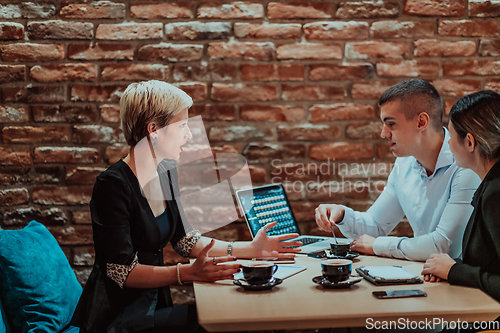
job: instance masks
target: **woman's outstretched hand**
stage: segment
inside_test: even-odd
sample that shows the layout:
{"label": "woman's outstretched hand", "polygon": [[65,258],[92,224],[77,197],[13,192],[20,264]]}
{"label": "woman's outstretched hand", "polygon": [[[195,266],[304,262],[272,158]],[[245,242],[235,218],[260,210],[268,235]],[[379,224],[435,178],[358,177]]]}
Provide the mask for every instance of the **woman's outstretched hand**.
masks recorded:
{"label": "woman's outstretched hand", "polygon": [[299,246],[303,243],[299,241],[285,241],[285,240],[298,237],[300,235],[296,233],[274,236],[267,236],[266,231],[274,227],[277,222],[273,222],[268,224],[263,228],[260,229],[251,244],[251,250],[253,254],[253,257],[275,257],[289,259],[295,257],[295,252],[300,252],[300,248],[288,248],[286,247]]}
{"label": "woman's outstretched hand", "polygon": [[220,264],[226,262],[235,261],[236,257],[208,257],[208,253],[215,243],[213,238],[208,245],[201,250],[193,264],[189,268],[187,279],[183,277],[187,281],[200,281],[211,282],[219,280],[233,279],[233,274],[234,274],[240,271],[240,264]]}

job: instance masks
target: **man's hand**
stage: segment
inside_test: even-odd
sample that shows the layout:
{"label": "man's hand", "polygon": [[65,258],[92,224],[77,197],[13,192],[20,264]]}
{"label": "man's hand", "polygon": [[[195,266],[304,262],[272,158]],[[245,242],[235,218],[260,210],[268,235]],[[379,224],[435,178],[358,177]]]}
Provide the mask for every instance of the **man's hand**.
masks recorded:
{"label": "man's hand", "polygon": [[345,212],[343,207],[339,205],[333,204],[320,204],[315,210],[315,216],[317,225],[323,230],[330,233],[331,231],[331,224],[342,221],[344,218],[344,214]]}
{"label": "man's hand", "polygon": [[352,241],[351,243],[350,250],[362,253],[373,255],[375,254],[373,250],[373,246],[375,239],[374,237],[365,234]]}

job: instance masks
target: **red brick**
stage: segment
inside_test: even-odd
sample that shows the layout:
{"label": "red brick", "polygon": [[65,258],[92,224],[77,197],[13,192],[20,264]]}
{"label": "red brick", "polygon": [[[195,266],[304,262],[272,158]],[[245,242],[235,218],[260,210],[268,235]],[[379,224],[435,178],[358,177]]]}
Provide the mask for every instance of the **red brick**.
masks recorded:
{"label": "red brick", "polygon": [[278,137],[278,141],[317,141],[338,139],[341,135],[341,131],[338,126],[328,125],[298,124],[300,125],[279,125],[277,129]]}
{"label": "red brick", "polygon": [[464,60],[449,61],[443,64],[443,74],[446,75],[460,76],[467,75],[496,75],[500,74],[500,61],[492,60],[473,60],[468,59]]}
{"label": "red brick", "polygon": [[96,65],[91,64],[56,64],[58,65],[33,66],[30,71],[30,75],[35,81],[42,82],[50,82],[73,81],[94,81],[97,75]]}
{"label": "red brick", "polygon": [[262,85],[234,84],[230,84],[214,83],[212,86],[211,96],[213,100],[220,101],[268,101],[276,99],[276,87],[268,85]]}
{"label": "red brick", "polygon": [[500,40],[492,39],[481,39],[480,41],[479,50],[479,54],[482,56],[500,56]]}
{"label": "red brick", "polygon": [[0,4],[0,19],[16,19],[21,17],[21,10],[19,6],[14,4]]}
{"label": "red brick", "polygon": [[498,24],[496,20],[492,19],[488,19],[484,20],[442,20],[439,22],[438,31],[439,35],[452,36],[479,37],[494,36],[498,36]]}
{"label": "red brick", "polygon": [[399,7],[398,3],[394,2],[380,1],[355,1],[353,2],[344,2],[340,3],[338,8],[337,8],[335,16],[342,19],[357,18],[369,19],[380,18],[393,18],[398,17],[399,13]]}
{"label": "red brick", "polygon": [[92,186],[35,186],[33,188],[33,202],[37,204],[46,205],[81,205],[88,204],[90,201],[92,193]]}
{"label": "red brick", "polygon": [[80,144],[105,143],[112,143],[123,142],[125,141],[122,133],[120,129],[116,127],[97,125],[77,125],[73,127],[73,142]]}
{"label": "red brick", "polygon": [[34,151],[34,163],[79,163],[95,163],[99,161],[100,157],[99,150],[94,148],[80,147],[37,147]]}
{"label": "red brick", "polygon": [[178,18],[193,18],[194,16],[189,2],[176,2],[174,3],[144,4],[134,4],[130,6],[130,11],[131,17],[135,18],[148,19],[154,19],[165,18],[169,19]]}
{"label": "red brick", "polygon": [[374,69],[372,64],[368,63],[355,63],[351,64],[347,63],[340,64],[314,64],[310,65],[310,69],[309,76],[310,80],[340,80],[363,79],[369,79],[373,77]]}
{"label": "red brick", "polygon": [[258,161],[263,162],[277,159],[286,160],[301,158],[305,158],[305,147],[300,144],[285,144],[263,143],[250,143],[243,149],[243,154],[248,160],[253,161]]}
{"label": "red brick", "polygon": [[432,85],[438,90],[441,95],[450,96],[464,96],[471,93],[481,90],[481,82],[476,80],[444,79],[433,80]]}
{"label": "red brick", "polygon": [[188,95],[192,97],[193,101],[203,101],[207,99],[207,84],[205,83],[198,83],[194,82],[196,83],[175,83],[174,85],[176,86],[187,93]]}
{"label": "red brick", "polygon": [[264,9],[262,4],[258,3],[239,1],[234,1],[227,3],[219,3],[203,2],[198,7],[197,14],[197,18],[208,19],[255,19],[264,17]]}
{"label": "red brick", "polygon": [[421,39],[414,42],[415,46],[414,55],[418,57],[436,57],[459,56],[471,56],[475,54],[476,48],[476,43],[473,41],[457,41],[457,42],[432,39]]}
{"label": "red brick", "polygon": [[3,88],[3,96],[4,102],[14,102],[37,103],[60,103],[66,101],[66,94],[64,86],[30,86],[21,88],[13,87]]}
{"label": "red brick", "polygon": [[428,16],[444,16],[459,17],[464,15],[465,8],[463,0],[442,0],[438,1],[434,0],[407,0],[405,3],[405,13],[409,15]]}
{"label": "red brick", "polygon": [[22,2],[20,7],[21,7],[22,18],[35,18],[46,19],[50,18],[56,14],[56,8],[54,4],[48,3],[24,2]]}
{"label": "red brick", "polygon": [[[48,229],[53,235],[61,246],[89,245],[93,244],[93,239],[92,228],[89,226],[69,226],[62,228],[54,228]],[[80,272],[76,271],[77,277],[81,283],[85,283],[89,273],[87,271],[83,277],[78,274]]]}
{"label": "red brick", "polygon": [[318,204],[312,203],[299,202],[295,202],[291,204],[291,206],[292,210],[297,221],[301,222],[306,221],[314,221],[315,211],[314,211]]}
{"label": "red brick", "polygon": [[58,184],[62,181],[64,176],[62,167],[56,166],[48,166],[44,165],[40,166],[35,165],[35,173],[30,179],[30,184]]}
{"label": "red brick", "polygon": [[17,165],[31,165],[31,160],[30,153],[27,149],[13,148],[0,147],[0,165],[10,165],[8,166]]}
{"label": "red brick", "polygon": [[103,81],[121,81],[125,80],[130,81],[139,81],[155,79],[158,80],[168,80],[168,66],[157,64],[138,64],[116,63],[115,64],[103,65],[101,67],[101,77]]}
{"label": "red brick", "polygon": [[80,85],[73,85],[71,91],[71,101],[80,101],[103,102],[118,102],[123,92],[127,88],[123,85],[99,86]]}
{"label": "red brick", "polygon": [[68,217],[66,212],[62,209],[53,207],[48,209],[41,209],[30,207],[25,208],[19,208],[12,210],[6,211],[4,217],[3,223],[7,225],[25,226],[28,221],[34,220],[48,226],[53,225],[65,225],[68,221]]}
{"label": "red brick", "polygon": [[165,25],[165,30],[167,37],[171,40],[205,40],[226,39],[230,38],[232,27],[230,22],[179,22],[177,23],[170,23]]}
{"label": "red brick", "polygon": [[25,72],[25,68],[27,68],[23,65],[0,65],[0,83],[20,82],[25,81],[26,77]]}
{"label": "red brick", "polygon": [[201,116],[203,120],[211,120],[230,121],[234,121],[236,118],[236,113],[234,105],[209,104],[201,104],[199,105],[195,105],[189,109],[189,117]]}
{"label": "red brick", "polygon": [[309,23],[304,25],[304,32],[306,39],[313,40],[345,39],[367,39],[369,34],[369,25],[365,22],[357,22],[351,21],[349,22],[317,22]]}
{"label": "red brick", "polygon": [[352,87],[351,93],[353,98],[366,99],[379,99],[383,92],[390,87],[399,81],[373,81],[371,82],[362,82],[354,83]]}
{"label": "red brick", "polygon": [[468,0],[469,8],[469,15],[472,17],[500,17],[500,4],[498,1],[478,0]]}
{"label": "red brick", "polygon": [[98,175],[105,170],[105,168],[99,167],[83,167],[77,166],[79,167],[66,167],[66,184],[71,185],[79,185],[84,184],[93,185],[95,182],[97,174]]}
{"label": "red brick", "polygon": [[346,137],[353,139],[376,139],[380,137],[381,130],[383,125],[381,121],[375,121],[373,122],[358,122],[350,124],[346,128]]}
{"label": "red brick", "polygon": [[28,203],[29,199],[29,194],[27,189],[25,188],[15,188],[13,189],[6,189],[0,190],[0,206],[12,206],[24,204]]}
{"label": "red brick", "polygon": [[304,81],[304,65],[288,65],[266,64],[259,64],[255,65],[249,64],[242,64],[241,67],[241,76],[243,81]]}
{"label": "red brick", "polygon": [[32,105],[31,109],[33,116],[34,122],[50,122],[73,123],[79,123],[94,122],[98,120],[98,116],[95,105],[79,105],[71,104],[69,105]]}
{"label": "red brick", "polygon": [[134,54],[134,49],[131,45],[127,44],[113,44],[97,43],[93,45],[91,44],[72,44],[68,46],[68,58],[76,60],[133,60]]}
{"label": "red brick", "polygon": [[229,81],[236,80],[238,76],[238,69],[237,65],[228,63],[203,63],[201,64],[176,64],[173,71],[173,77],[175,81]]}
{"label": "red brick", "polygon": [[273,135],[270,129],[263,128],[263,129],[252,126],[239,126],[219,127],[215,126],[210,128],[209,135],[209,141],[224,141],[228,142],[235,141],[243,141],[241,140],[250,141],[248,140],[257,141],[268,141],[273,139]]}
{"label": "red brick", "polygon": [[445,115],[449,115],[451,108],[458,99],[454,98],[455,99],[446,99],[444,102],[444,113]]}
{"label": "red brick", "polygon": [[373,156],[373,148],[372,144],[367,142],[363,143],[359,143],[337,142],[338,143],[318,144],[310,145],[309,150],[309,154],[310,158],[317,160],[326,160],[330,159],[341,160],[345,160],[350,159],[354,160],[361,159],[371,159]]}
{"label": "red brick", "polygon": [[340,100],[344,99],[345,95],[345,88],[341,87],[321,85],[298,85],[294,86],[288,85],[282,85],[282,99],[286,101],[297,100]]}
{"label": "red brick", "polygon": [[322,43],[302,43],[298,44],[286,44],[278,46],[277,51],[277,59],[316,59],[320,60],[325,59],[342,59],[342,47],[340,44]]}
{"label": "red brick", "polygon": [[122,3],[114,3],[110,1],[95,1],[91,3],[74,3],[64,4],[60,10],[60,14],[61,18],[86,19],[116,19],[125,18],[126,5]]}
{"label": "red brick", "polygon": [[26,106],[15,107],[13,106],[0,106],[0,123],[23,122],[25,122],[29,120],[29,108]]}
{"label": "red brick", "polygon": [[253,60],[272,60],[275,52],[275,48],[273,43],[266,42],[262,43],[238,42],[215,42],[209,43],[208,50],[208,55],[213,59],[217,58]]}
{"label": "red brick", "polygon": [[28,24],[28,32],[29,38],[33,40],[56,39],[91,39],[93,36],[93,24],[91,23],[69,22],[57,20],[50,20],[52,21],[36,22],[32,22]]}
{"label": "red brick", "polygon": [[373,38],[401,38],[424,37],[430,37],[434,36],[435,32],[435,21],[378,21],[372,23],[370,31]]}
{"label": "red brick", "polygon": [[0,24],[0,40],[16,40],[23,39],[24,35],[24,27],[22,24],[11,22],[3,22],[1,23]]}
{"label": "red brick", "polygon": [[86,247],[82,248],[78,247],[80,248],[75,248],[73,249],[74,255],[73,265],[76,266],[92,266],[94,262],[95,258],[95,254],[94,247]]}
{"label": "red brick", "polygon": [[374,109],[371,105],[348,103],[340,103],[338,104],[317,104],[312,106],[309,111],[311,116],[311,122],[316,122],[333,121],[340,120],[363,119],[369,119],[374,117]]}
{"label": "red brick", "polygon": [[0,46],[0,53],[3,61],[11,62],[16,61],[46,61],[64,59],[64,49],[63,45],[53,44],[45,44],[23,43],[16,43],[14,44],[8,44]]}
{"label": "red brick", "polygon": [[163,36],[163,25],[160,23],[120,23],[118,24],[99,24],[96,30],[96,39],[101,40],[136,40],[157,39],[161,39]]}
{"label": "red brick", "polygon": [[381,77],[426,77],[430,76],[432,77],[436,77],[439,75],[440,67],[438,62],[434,61],[412,60],[389,60],[385,61],[381,61],[376,64],[377,74]]}
{"label": "red brick", "polygon": [[242,120],[259,121],[269,121],[273,122],[284,121],[301,121],[304,117],[304,110],[302,106],[273,105],[245,105],[241,107],[240,113],[240,117]]}
{"label": "red brick", "polygon": [[115,144],[108,146],[105,151],[104,160],[109,164],[114,164],[129,153],[130,148],[128,145],[124,144]]}
{"label": "red brick", "polygon": [[72,214],[72,219],[74,224],[91,224],[91,219],[90,210],[88,209],[84,211],[73,211]]}
{"label": "red brick", "polygon": [[120,110],[119,105],[106,104],[101,106],[100,111],[101,115],[101,119],[106,122],[111,122],[116,123],[120,121]]}
{"label": "red brick", "polygon": [[289,1],[285,2],[270,2],[268,5],[268,19],[296,19],[307,18],[311,19],[318,18],[331,18],[331,6],[328,2],[324,1],[313,2],[301,1]]}
{"label": "red brick", "polygon": [[30,126],[5,126],[2,130],[2,138],[4,143],[51,143],[68,142],[69,138],[69,130],[67,126],[61,125],[53,125],[51,126],[36,127]]}
{"label": "red brick", "polygon": [[[318,165],[317,163],[288,163],[278,164],[273,161],[272,164],[273,168],[270,173],[272,183],[279,182],[288,183],[296,181],[300,181],[304,183],[307,181],[328,180],[334,176],[334,170],[329,163],[322,163],[322,165]],[[289,187],[284,189],[287,191],[287,195],[294,190],[293,185],[289,184]],[[300,195],[298,199],[302,199]]]}
{"label": "red brick", "polygon": [[353,59],[365,59],[374,57],[379,58],[406,58],[410,54],[409,45],[405,42],[386,42],[369,41],[365,42],[356,42],[346,43],[345,50],[345,57]]}
{"label": "red brick", "polygon": [[263,24],[239,23],[238,22],[234,24],[234,33],[236,37],[241,38],[254,38],[259,39],[263,38],[268,39],[295,39],[300,38],[301,32],[301,24],[271,24],[267,23]]}
{"label": "red brick", "polygon": [[200,60],[202,56],[203,50],[203,45],[177,44],[161,43],[151,45],[146,45],[142,47],[138,50],[138,60],[155,61],[165,61],[174,62],[189,61]]}
{"label": "red brick", "polygon": [[500,93],[500,80],[498,79],[490,79],[486,81],[485,85],[485,89],[490,90],[497,91],[495,92]]}

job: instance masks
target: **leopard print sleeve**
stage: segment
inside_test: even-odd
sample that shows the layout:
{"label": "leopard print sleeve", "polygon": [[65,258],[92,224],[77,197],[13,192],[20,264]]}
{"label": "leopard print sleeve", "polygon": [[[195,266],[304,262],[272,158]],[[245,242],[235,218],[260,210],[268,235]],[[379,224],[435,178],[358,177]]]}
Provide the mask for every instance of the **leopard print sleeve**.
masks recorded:
{"label": "leopard print sleeve", "polygon": [[179,254],[184,257],[188,257],[191,252],[192,249],[201,237],[201,233],[197,230],[193,229],[178,241],[173,247],[175,251]]}
{"label": "leopard print sleeve", "polygon": [[130,265],[126,265],[107,263],[106,271],[108,277],[118,284],[119,287],[123,289],[124,285],[129,273],[133,268],[139,264],[138,259],[137,252],[134,258]]}

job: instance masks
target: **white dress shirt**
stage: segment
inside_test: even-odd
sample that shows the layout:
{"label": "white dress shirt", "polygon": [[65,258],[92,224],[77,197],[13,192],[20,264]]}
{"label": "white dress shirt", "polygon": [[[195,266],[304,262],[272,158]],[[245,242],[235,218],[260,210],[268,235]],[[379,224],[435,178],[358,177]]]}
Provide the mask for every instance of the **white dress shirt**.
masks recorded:
{"label": "white dress shirt", "polygon": [[[386,187],[371,207],[365,212],[357,212],[350,208],[345,206],[345,215],[343,220],[337,224],[344,235],[353,239],[364,234],[377,237],[373,245],[373,249],[376,255],[420,261],[428,259],[432,253],[447,253],[453,258],[460,257],[462,249],[462,240],[465,228],[473,209],[471,202],[474,192],[482,180],[471,170],[458,167],[448,145],[450,134],[445,128],[445,137],[432,175],[428,176],[424,167],[413,157],[405,157],[397,158],[394,167],[389,176]],[[387,236],[406,214],[414,233],[414,238]]]}

